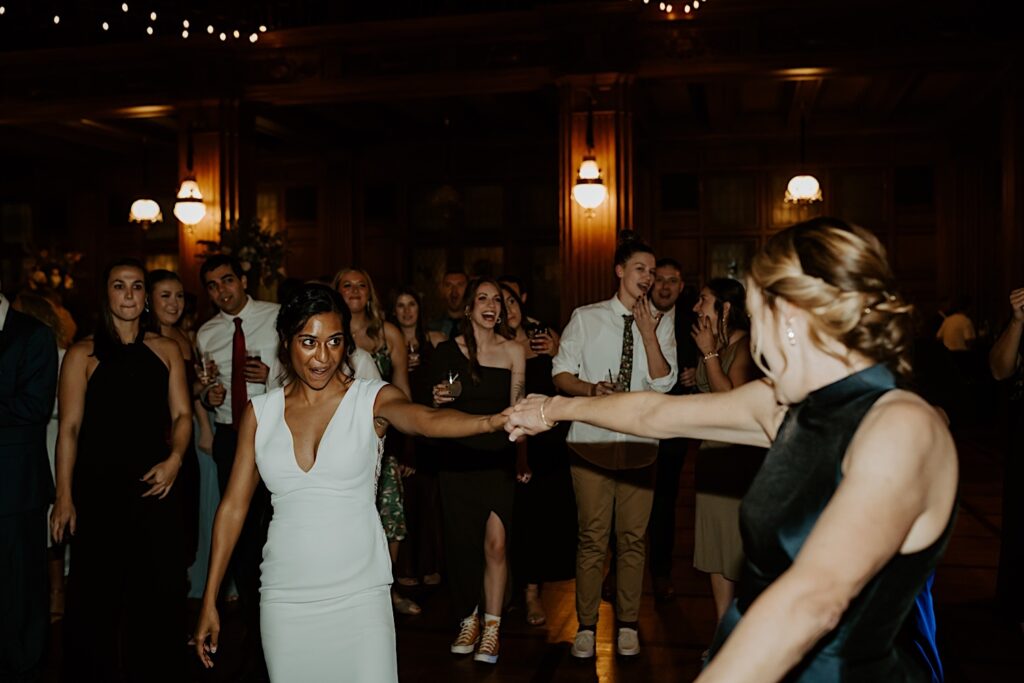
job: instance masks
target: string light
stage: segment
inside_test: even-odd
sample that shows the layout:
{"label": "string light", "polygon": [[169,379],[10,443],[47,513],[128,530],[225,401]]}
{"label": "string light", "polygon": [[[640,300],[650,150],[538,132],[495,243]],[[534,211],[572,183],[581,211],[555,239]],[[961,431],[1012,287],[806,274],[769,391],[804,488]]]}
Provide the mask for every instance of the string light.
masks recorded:
{"label": "string light", "polygon": [[183,21],[183,28],[187,29],[190,28],[190,22],[186,19],[184,20]]}
{"label": "string light", "polygon": [[157,19],[157,14],[156,12],[152,12],[151,11],[150,16],[151,21],[156,21]]}
{"label": "string light", "polygon": [[188,39],[187,38],[189,37],[189,33],[187,29],[182,31],[182,38]]}
{"label": "string light", "polygon": [[59,15],[55,15],[53,19],[53,23],[56,25],[60,23],[60,19]]}
{"label": "string light", "polygon": [[4,15],[6,11],[6,10],[5,6],[0,6],[0,16]]}
{"label": "string light", "polygon": [[234,30],[232,36],[236,39],[240,38],[240,31],[236,29],[237,30]]}
{"label": "string light", "polygon": [[226,41],[227,35],[223,32],[222,31],[219,35],[219,39],[222,41]]}
{"label": "string light", "polygon": [[[692,2],[688,2],[682,6],[682,13],[689,15],[700,8],[702,4],[707,4],[710,0],[692,0]],[[667,14],[672,14],[676,8],[671,2],[665,2],[663,1],[658,3],[658,9]],[[651,4],[651,0],[643,0],[643,4],[647,5]]]}
{"label": "string light", "polygon": [[109,29],[109,23],[105,21],[101,23],[101,26],[103,31],[108,31]]}
{"label": "string light", "polygon": [[208,25],[207,29],[207,33],[212,35],[213,34],[215,29],[214,28],[212,25]]}
{"label": "string light", "polygon": [[126,13],[129,11],[129,7],[127,3],[122,3],[121,7],[122,11]]}
{"label": "string light", "polygon": [[249,37],[250,44],[251,43],[256,43],[258,40],[258,34],[256,33],[252,33]]}
{"label": "string light", "polygon": [[154,30],[152,26],[147,26],[146,31],[147,34],[151,36],[154,32]]}
{"label": "string light", "polygon": [[266,33],[267,31],[267,26],[265,25],[260,25],[259,28],[259,32],[262,33]]}

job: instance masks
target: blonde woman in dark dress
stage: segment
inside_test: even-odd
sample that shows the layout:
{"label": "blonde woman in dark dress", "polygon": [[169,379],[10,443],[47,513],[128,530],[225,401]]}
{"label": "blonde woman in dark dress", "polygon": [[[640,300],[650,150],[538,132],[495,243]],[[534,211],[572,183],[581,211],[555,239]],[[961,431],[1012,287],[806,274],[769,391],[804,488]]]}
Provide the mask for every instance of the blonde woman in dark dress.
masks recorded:
{"label": "blonde woman in dark dress", "polygon": [[912,335],[910,308],[900,297],[882,245],[872,233],[834,218],[819,218],[776,233],[752,262],[746,295],[752,323],[752,354],[767,377],[727,392],[683,396],[625,392],[594,398],[530,397],[516,406],[508,424],[511,438],[537,433],[563,420],[578,420],[609,429],[656,438],[687,437],[771,447],[743,503],[741,516],[746,562],[735,599],[719,627],[708,666],[701,672],[698,683],[866,683],[931,680],[928,659],[916,646],[928,630],[915,623],[915,608],[952,534],[958,484],[956,448],[943,417],[921,397],[897,387],[894,373],[909,373],[908,348]]}

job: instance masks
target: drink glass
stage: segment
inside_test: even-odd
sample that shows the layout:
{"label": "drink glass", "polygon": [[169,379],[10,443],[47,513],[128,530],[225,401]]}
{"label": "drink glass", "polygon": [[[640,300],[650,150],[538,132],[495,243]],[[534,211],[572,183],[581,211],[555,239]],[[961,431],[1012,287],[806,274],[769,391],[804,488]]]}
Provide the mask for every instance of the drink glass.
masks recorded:
{"label": "drink glass", "polygon": [[415,341],[408,341],[408,367],[410,370],[419,366],[420,360],[420,355],[418,352],[418,348]]}
{"label": "drink glass", "polygon": [[208,385],[213,379],[212,373],[210,371],[210,352],[204,352],[198,355],[197,356],[194,361],[198,378],[201,384],[204,386]]}
{"label": "drink glass", "polygon": [[260,350],[256,349],[246,349],[246,357],[247,361],[253,361],[262,362]]}
{"label": "drink glass", "polygon": [[453,398],[458,398],[461,394],[462,388],[462,384],[459,378],[459,373],[454,371],[449,371],[447,382],[449,395]]}

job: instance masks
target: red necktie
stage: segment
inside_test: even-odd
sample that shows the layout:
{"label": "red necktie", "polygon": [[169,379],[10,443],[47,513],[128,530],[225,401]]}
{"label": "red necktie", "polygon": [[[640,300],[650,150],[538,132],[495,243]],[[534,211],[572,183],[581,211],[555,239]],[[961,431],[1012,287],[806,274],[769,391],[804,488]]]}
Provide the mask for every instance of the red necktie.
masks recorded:
{"label": "red necktie", "polygon": [[235,317],[234,322],[235,328],[232,343],[231,388],[232,426],[236,429],[240,426],[240,422],[248,401],[245,375],[246,357],[246,346],[244,333],[242,329],[242,319]]}

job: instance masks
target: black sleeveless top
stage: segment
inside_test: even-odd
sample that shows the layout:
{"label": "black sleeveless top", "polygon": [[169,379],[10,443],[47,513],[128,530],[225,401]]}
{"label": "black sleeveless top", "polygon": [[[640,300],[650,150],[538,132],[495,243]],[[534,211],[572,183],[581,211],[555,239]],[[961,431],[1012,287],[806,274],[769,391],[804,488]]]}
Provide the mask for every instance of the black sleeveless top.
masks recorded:
{"label": "black sleeveless top", "polygon": [[169,371],[164,363],[144,342],[145,332],[141,332],[134,343],[116,346],[97,366],[87,383],[83,415],[80,428],[73,484],[76,504],[95,503],[108,507],[122,500],[137,498],[150,487],[139,479],[151,468],[166,458],[170,450],[167,440],[170,426],[170,414],[168,402]]}
{"label": "black sleeveless top", "polygon": [[[789,409],[762,466],[741,506],[740,520],[746,563],[734,603],[721,623],[712,651],[717,650],[755,599],[789,568],[842,480],[842,461],[851,440],[866,413],[882,395],[896,387],[894,377],[884,365],[875,365],[809,394],[805,400]],[[911,612],[943,552],[952,532],[954,514],[943,533],[931,546],[913,554],[894,556],[851,602],[837,627],[820,641],[784,680],[799,683],[927,681],[931,677],[911,642],[917,638]]]}
{"label": "black sleeveless top", "polygon": [[[481,366],[479,370],[479,382],[474,382],[471,377],[469,360],[462,352],[454,339],[449,339],[438,345],[431,356],[431,375],[435,384],[446,381],[449,372],[457,372],[462,386],[461,395],[450,403],[443,404],[441,408],[453,408],[472,415],[487,415],[501,412],[510,405],[511,381],[511,371],[507,369]],[[448,440],[445,445],[440,464],[441,469],[449,470],[514,469],[514,451],[506,433],[504,431]]]}

